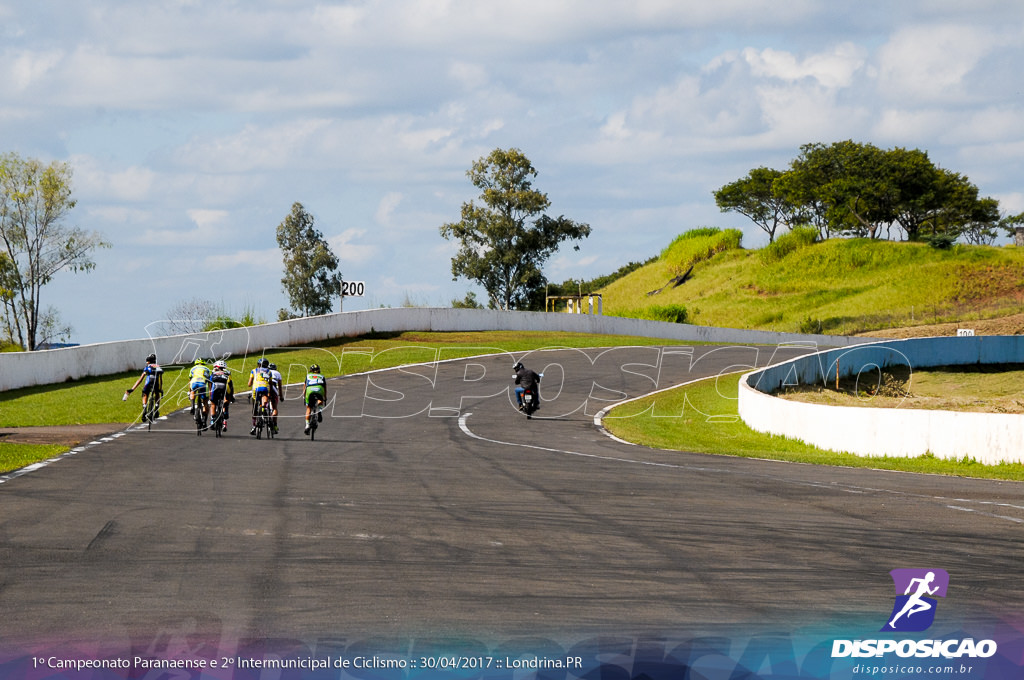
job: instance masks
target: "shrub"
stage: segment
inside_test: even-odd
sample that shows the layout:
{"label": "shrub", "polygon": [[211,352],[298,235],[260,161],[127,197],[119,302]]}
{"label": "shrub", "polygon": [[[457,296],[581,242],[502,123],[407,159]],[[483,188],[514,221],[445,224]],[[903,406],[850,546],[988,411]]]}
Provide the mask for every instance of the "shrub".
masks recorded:
{"label": "shrub", "polygon": [[925,236],[924,241],[933,248],[940,250],[951,250],[957,239],[956,235],[941,233]]}
{"label": "shrub", "polygon": [[659,306],[657,305],[638,310],[634,310],[626,315],[634,318],[675,323],[687,323],[688,312],[685,306],[676,304]]}
{"label": "shrub", "polygon": [[797,227],[780,236],[773,242],[761,250],[759,254],[763,264],[769,264],[776,262],[797,251],[813,244],[818,240],[818,231],[812,227]]}
{"label": "shrub", "polygon": [[683,270],[695,263],[711,259],[718,253],[733,249],[737,249],[741,247],[742,232],[737,229],[722,230],[718,228],[698,228],[684,233],[675,238],[670,245],[662,251],[660,259]]}

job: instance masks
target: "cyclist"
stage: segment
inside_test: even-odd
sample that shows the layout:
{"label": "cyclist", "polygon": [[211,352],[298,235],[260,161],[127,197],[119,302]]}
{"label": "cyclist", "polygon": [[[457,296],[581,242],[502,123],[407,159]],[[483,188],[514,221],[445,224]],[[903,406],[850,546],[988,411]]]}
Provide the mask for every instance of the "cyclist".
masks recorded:
{"label": "cyclist", "polygon": [[[305,417],[305,426],[304,433],[309,435],[310,429],[310,422],[311,414],[317,403],[326,403],[326,380],[320,372],[320,367],[316,364],[312,364],[309,368],[305,381],[305,387],[304,402],[306,406]],[[317,412],[317,422],[322,422],[322,414]]]}
{"label": "cyclist", "polygon": [[222,430],[226,431],[229,414],[229,403],[235,403],[233,382],[225,361],[219,360],[214,363],[214,367],[211,376],[212,388],[210,408],[211,423],[215,410],[215,405],[223,402]]}
{"label": "cyclist", "polygon": [[260,406],[265,401],[269,402],[272,378],[269,369],[269,361],[263,358],[251,372],[247,383],[247,387],[251,388],[252,393],[250,397],[253,403],[252,424],[251,435],[256,435],[256,427],[257,413]]}
{"label": "cyclist", "polygon": [[283,399],[283,376],[278,370],[275,363],[269,363],[268,367],[271,375],[271,391],[270,396],[272,411],[272,424],[275,435],[278,433],[278,404],[279,400]]}
{"label": "cyclist", "polygon": [[151,393],[156,400],[157,408],[154,417],[159,417],[159,400],[163,392],[162,383],[162,376],[163,370],[157,363],[157,358],[154,352],[146,357],[146,365],[141,374],[133,386],[126,391],[123,400],[126,400],[129,395],[142,383],[142,412],[144,418],[149,397]]}
{"label": "cyclist", "polygon": [[192,368],[189,373],[189,399],[191,404],[190,413],[195,415],[195,404],[194,399],[198,398],[201,403],[201,408],[205,409],[209,409],[209,401],[212,384],[211,379],[211,372],[205,361],[201,358],[197,358]]}

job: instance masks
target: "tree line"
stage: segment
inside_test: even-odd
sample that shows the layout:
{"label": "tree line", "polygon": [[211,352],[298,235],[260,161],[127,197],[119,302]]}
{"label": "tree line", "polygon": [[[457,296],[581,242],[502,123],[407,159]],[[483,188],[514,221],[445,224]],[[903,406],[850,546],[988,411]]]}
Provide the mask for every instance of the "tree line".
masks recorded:
{"label": "tree line", "polygon": [[923,150],[902,148],[882,149],[874,145],[847,140],[830,144],[805,143],[786,171],[760,167],[713,192],[716,203],[722,212],[735,212],[746,216],[767,234],[771,244],[779,231],[805,225],[816,228],[821,238],[840,236],[926,241],[939,247],[947,247],[959,239],[974,244],[992,244],[1001,233],[1013,235],[1015,227],[1024,224],[1024,214],[1002,216],[996,199],[979,195],[978,187],[962,174],[936,166]]}

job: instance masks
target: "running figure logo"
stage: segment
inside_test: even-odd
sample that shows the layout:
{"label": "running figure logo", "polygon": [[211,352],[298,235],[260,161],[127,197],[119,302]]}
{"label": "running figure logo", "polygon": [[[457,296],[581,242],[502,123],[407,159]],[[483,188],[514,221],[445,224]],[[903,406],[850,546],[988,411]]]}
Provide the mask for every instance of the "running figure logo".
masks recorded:
{"label": "running figure logo", "polygon": [[888,623],[880,630],[884,631],[917,632],[923,631],[930,627],[934,621],[937,603],[933,596],[946,597],[949,580],[949,574],[943,569],[896,569],[889,572],[893,579],[896,595],[894,607]]}

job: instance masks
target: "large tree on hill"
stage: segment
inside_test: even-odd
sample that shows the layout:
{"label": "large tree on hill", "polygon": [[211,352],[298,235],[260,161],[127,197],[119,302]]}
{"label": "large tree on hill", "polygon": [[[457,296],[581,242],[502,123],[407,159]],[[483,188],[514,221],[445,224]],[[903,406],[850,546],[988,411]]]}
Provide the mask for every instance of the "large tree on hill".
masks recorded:
{"label": "large tree on hill", "polygon": [[[329,313],[332,309],[334,296],[341,296],[341,274],[338,270],[339,262],[320,231],[315,228],[314,219],[301,203],[295,202],[290,213],[277,228],[276,237],[283,256],[284,276],[281,280],[282,286],[289,298],[291,307],[301,316],[311,316]],[[292,317],[287,310],[281,310],[280,318]]]}
{"label": "large tree on hill", "polygon": [[[790,168],[772,180],[772,195],[789,203],[801,220],[816,226],[823,238],[838,234],[876,238],[889,233],[894,225],[902,229],[909,240],[937,237],[954,240],[962,235],[970,239],[992,233],[998,225],[998,204],[992,199],[979,197],[977,188],[963,176],[935,166],[924,151],[899,148],[883,150],[873,145],[847,141],[828,144],[815,143],[803,145],[799,156],[791,162]],[[719,190],[731,189],[738,195],[731,200],[735,203],[748,199],[764,209],[764,191],[739,181]]]}
{"label": "large tree on hill", "polygon": [[3,331],[13,341],[30,351],[54,336],[65,336],[71,329],[60,325],[58,311],[41,306],[41,290],[60,270],[89,271],[96,267],[91,255],[95,249],[108,246],[97,233],[66,225],[65,220],[76,203],[72,197],[71,168],[67,163],[53,162],[48,165],[34,159],[25,159],[14,153],[0,155],[0,241],[5,257],[0,258],[0,298]]}
{"label": "large tree on hill", "polygon": [[769,235],[769,243],[773,242],[779,226],[790,226],[799,215],[797,207],[776,192],[773,185],[783,172],[765,167],[754,168],[747,176],[722,187],[713,193],[716,203],[722,212],[736,212],[748,218]]}
{"label": "large tree on hill", "polygon": [[460,221],[440,226],[441,236],[459,242],[459,249],[452,261],[453,280],[463,277],[479,283],[488,294],[490,306],[504,310],[524,308],[530,304],[531,297],[544,286],[543,263],[567,240],[580,240],[590,234],[590,226],[561,216],[554,218],[542,213],[551,205],[546,195],[534,188],[531,180],[538,174],[521,150],[513,148],[507,150],[497,149],[474,162],[467,174],[473,185],[481,191],[481,204],[463,203]]}

